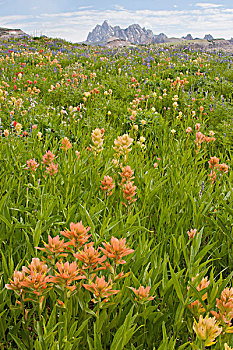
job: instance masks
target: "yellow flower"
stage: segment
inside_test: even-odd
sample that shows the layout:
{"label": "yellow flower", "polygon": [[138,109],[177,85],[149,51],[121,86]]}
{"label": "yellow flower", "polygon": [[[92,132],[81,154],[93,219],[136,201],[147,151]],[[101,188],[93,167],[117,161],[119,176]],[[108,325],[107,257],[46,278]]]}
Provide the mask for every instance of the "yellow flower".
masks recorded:
{"label": "yellow flower", "polygon": [[210,346],[214,344],[217,337],[221,334],[222,330],[222,327],[218,327],[218,323],[217,325],[215,317],[210,317],[206,316],[203,320],[203,315],[200,315],[198,324],[196,320],[194,320],[193,329],[197,335],[198,338],[203,341],[205,346]]}
{"label": "yellow flower", "polygon": [[143,142],[141,143],[145,142],[145,137],[141,136],[140,138],[140,142]]}
{"label": "yellow flower", "polygon": [[233,348],[227,345],[229,344],[225,343],[224,345],[224,349],[227,350],[233,350]]}
{"label": "yellow flower", "polygon": [[43,139],[42,138],[42,134],[43,133],[39,132],[37,134],[39,140]]}
{"label": "yellow flower", "polygon": [[119,136],[114,142],[115,146],[113,148],[115,152],[115,157],[118,158],[122,155],[122,156],[126,157],[126,155],[130,152],[132,148],[130,148],[131,145],[133,141],[132,137],[131,139],[128,134],[124,134],[123,136]]}
{"label": "yellow flower", "polygon": [[141,120],[141,124],[144,125],[146,124],[146,121],[145,120]]}

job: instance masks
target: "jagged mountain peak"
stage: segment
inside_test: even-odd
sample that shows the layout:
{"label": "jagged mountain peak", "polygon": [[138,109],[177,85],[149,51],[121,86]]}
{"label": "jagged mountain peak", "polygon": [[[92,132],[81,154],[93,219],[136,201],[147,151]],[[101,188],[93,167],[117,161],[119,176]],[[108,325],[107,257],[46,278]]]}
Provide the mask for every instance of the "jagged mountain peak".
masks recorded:
{"label": "jagged mountain peak", "polygon": [[[157,42],[163,42],[167,38],[165,34],[160,34],[158,36],[153,34],[152,30],[148,29],[148,31],[144,26],[143,28],[138,24],[135,23],[128,26],[127,28],[123,29],[118,25],[113,27],[105,20],[102,25],[98,25],[89,33],[86,42],[106,42],[112,37],[114,37],[125,40],[132,43],[137,44],[148,44]],[[161,36],[162,35],[162,39]],[[158,41],[157,40],[158,37]]]}

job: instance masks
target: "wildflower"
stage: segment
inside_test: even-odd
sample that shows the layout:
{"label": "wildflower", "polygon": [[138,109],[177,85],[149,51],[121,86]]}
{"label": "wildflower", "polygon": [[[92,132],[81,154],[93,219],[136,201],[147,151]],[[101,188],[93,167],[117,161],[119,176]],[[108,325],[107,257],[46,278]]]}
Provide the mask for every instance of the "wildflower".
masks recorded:
{"label": "wildflower", "polygon": [[42,134],[43,133],[39,132],[37,134],[39,140],[43,139],[42,138]]}
{"label": "wildflower", "polygon": [[119,136],[114,142],[114,144],[113,148],[115,152],[115,157],[118,158],[121,156],[123,156],[126,160],[128,153],[133,149],[131,148],[130,147],[133,141],[132,137],[131,139],[128,134],[124,134],[123,136]]}
{"label": "wildflower", "polygon": [[133,180],[134,178],[133,176],[134,172],[131,168],[130,166],[125,166],[127,167],[122,168],[122,173],[119,173],[122,179],[121,184],[125,183],[123,182],[128,182]]}
{"label": "wildflower", "polygon": [[176,102],[174,102],[173,105],[174,108],[178,107],[178,103]]}
{"label": "wildflower", "polygon": [[[133,198],[136,194],[136,188],[137,188],[132,181],[131,181],[124,184],[123,189],[123,198],[125,198],[127,200],[128,204],[129,205],[136,201],[138,199],[134,198]],[[123,204],[126,206],[126,205],[124,202]]]}
{"label": "wildflower", "polygon": [[53,153],[52,151],[51,153],[50,149],[48,152],[47,150],[43,157],[43,164],[46,165],[50,165],[56,157],[55,156]]}
{"label": "wildflower", "polygon": [[141,122],[142,125],[144,126],[146,123],[146,121],[142,119]]}
{"label": "wildflower", "polygon": [[224,350],[233,350],[233,348],[227,345],[229,344],[225,343],[224,346]]}
{"label": "wildflower", "polygon": [[219,157],[218,159],[215,155],[213,158],[212,156],[208,162],[209,163],[209,167],[210,169],[214,168],[219,165]]}
{"label": "wildflower", "polygon": [[104,176],[104,180],[102,182],[101,180],[102,186],[100,184],[100,188],[106,193],[110,196],[112,193],[111,189],[112,190],[115,186],[115,183],[114,185],[113,181],[112,177],[111,177],[107,175],[108,176]]}
{"label": "wildflower", "polygon": [[4,136],[7,138],[9,135],[9,130],[5,129],[3,132]]}
{"label": "wildflower", "polygon": [[57,165],[52,162],[52,164],[51,162],[47,168],[46,167],[46,172],[51,176],[53,176],[57,174],[58,170],[58,163]]}
{"label": "wildflower", "polygon": [[134,130],[138,131],[138,125],[135,125],[133,126]]}
{"label": "wildflower", "polygon": [[153,164],[155,165],[153,165],[155,169],[157,169],[159,165],[157,162],[155,163]]}
{"label": "wildflower", "polygon": [[39,167],[39,163],[36,162],[35,158],[31,159],[30,158],[27,162],[27,165],[26,169],[28,169],[32,171],[33,172],[35,172],[38,167]]}
{"label": "wildflower", "polygon": [[221,298],[220,299],[216,298],[217,302],[218,313],[215,311],[211,311],[211,314],[216,317],[216,319],[228,325],[231,325],[231,321],[233,317],[233,288],[226,288],[222,291],[221,296]]}
{"label": "wildflower", "polygon": [[20,134],[22,130],[22,125],[20,123],[16,123],[16,124],[15,128],[18,134]]}
{"label": "wildflower", "polygon": [[137,299],[140,301],[144,302],[149,301],[154,299],[155,298],[151,296],[151,297],[149,296],[150,288],[148,285],[146,288],[142,286],[141,285],[138,289],[131,287],[130,288],[135,294]]}
{"label": "wildflower", "polygon": [[143,143],[145,142],[145,137],[141,136],[140,138],[140,142]]}
{"label": "wildflower", "polygon": [[104,248],[100,248],[105,255],[110,258],[115,260],[116,264],[124,264],[127,262],[121,259],[124,257],[134,252],[134,250],[127,247],[125,238],[121,238],[119,241],[117,238],[113,237],[111,239],[111,244],[107,243],[103,243]]}
{"label": "wildflower", "polygon": [[201,143],[204,142],[205,135],[200,132],[197,132],[196,134],[196,138],[195,142],[198,148],[202,147],[201,146]]}
{"label": "wildflower", "polygon": [[118,293],[120,291],[118,290],[113,290],[112,287],[112,282],[111,278],[107,283],[105,280],[105,276],[100,277],[102,278],[96,277],[95,284],[94,282],[90,282],[90,284],[83,284],[84,288],[85,288],[90,291],[94,294],[95,299],[92,299],[93,302],[97,302],[101,300],[102,298],[106,302],[108,301],[110,296]]}
{"label": "wildflower", "polygon": [[197,229],[191,229],[191,230],[187,232],[189,237],[189,239],[193,239],[195,236],[197,232]]}
{"label": "wildflower", "polygon": [[204,111],[204,107],[203,106],[199,106],[201,107],[199,108],[201,113]]}
{"label": "wildflower", "polygon": [[187,127],[186,132],[188,134],[192,132],[192,128],[191,127]]}
{"label": "wildflower", "polygon": [[[100,270],[105,269],[105,267],[103,263],[106,259],[106,256],[101,256],[99,252],[99,247],[96,251],[92,245],[85,245],[84,248],[84,250],[78,253],[72,255],[76,258],[83,263],[82,269],[89,269],[91,273]],[[97,268],[96,268],[100,263],[101,267]]]}
{"label": "wildflower", "polygon": [[94,151],[96,155],[101,152],[102,152],[103,148],[103,133],[104,133],[102,129],[96,128],[97,129],[93,130],[91,135],[92,141],[94,145],[94,146],[92,145],[90,146]]}
{"label": "wildflower", "polygon": [[[196,300],[189,305],[188,306],[189,308],[193,314],[199,314],[204,311],[204,309],[202,305],[199,300]],[[206,278],[203,278],[196,288],[198,292],[208,287],[210,282],[208,281],[208,277],[204,277]],[[202,299],[203,301],[207,299],[207,293],[205,293],[202,295]],[[196,281],[194,280],[199,276],[198,273],[196,277],[192,277],[192,282]],[[187,289],[189,290],[190,288],[188,285]]]}
{"label": "wildflower", "polygon": [[84,245],[88,240],[90,236],[91,235],[87,235],[87,233],[90,229],[90,227],[85,228],[81,221],[77,223],[70,223],[70,230],[61,231],[60,234],[69,239],[72,244],[77,247]]}
{"label": "wildflower", "polygon": [[210,130],[209,133],[210,136],[214,136],[215,134],[216,133],[212,130]]}
{"label": "wildflower", "polygon": [[222,164],[218,164],[218,169],[223,173],[228,173],[229,168],[227,164],[223,163]]}
{"label": "wildflower", "polygon": [[27,267],[23,266],[22,270],[27,274],[25,278],[22,282],[22,286],[29,289],[29,291],[30,291],[39,296],[42,294],[45,289],[47,289],[49,281],[49,277],[47,274],[49,271],[48,266],[37,258],[33,258],[31,264]]}
{"label": "wildflower", "polygon": [[55,277],[50,277],[50,282],[57,284],[72,291],[76,289],[76,285],[70,285],[73,283],[78,280],[83,279],[85,279],[85,276],[83,276],[78,268],[76,261],[69,263],[68,261],[63,264],[62,262],[57,262],[56,265],[58,272],[55,272]]}
{"label": "wildflower", "polygon": [[78,161],[80,158],[81,153],[80,152],[76,150],[75,153],[77,157]]}
{"label": "wildflower", "polygon": [[25,272],[23,271],[19,271],[15,270],[13,274],[13,280],[10,280],[10,284],[6,284],[5,287],[10,290],[19,291],[21,294],[22,290],[22,282],[24,281],[25,277]]}
{"label": "wildflower", "polygon": [[174,129],[171,130],[172,135],[174,135],[176,132],[176,130]]}
{"label": "wildflower", "polygon": [[217,319],[206,316],[203,320],[203,315],[200,315],[198,324],[196,320],[194,320],[193,329],[197,335],[198,338],[204,342],[204,346],[210,346],[214,344],[217,337],[221,334],[222,330],[222,327],[218,327],[218,324],[216,324],[216,320]]}
{"label": "wildflower", "polygon": [[37,129],[37,125],[32,125],[32,129],[35,130]]}
{"label": "wildflower", "polygon": [[196,123],[195,125],[195,129],[196,131],[200,131],[201,125],[200,123]]}
{"label": "wildflower", "polygon": [[61,142],[62,144],[62,146],[60,148],[64,150],[66,153],[71,147],[72,149],[72,145],[67,137],[64,137]]}
{"label": "wildflower", "polygon": [[38,247],[35,248],[42,251],[43,251],[47,254],[49,259],[56,258],[57,256],[61,256],[65,257],[69,254],[63,253],[64,251],[70,244],[68,241],[68,243],[64,243],[64,239],[60,240],[59,235],[53,238],[49,235],[48,236],[48,243],[47,245],[44,241],[44,248]]}

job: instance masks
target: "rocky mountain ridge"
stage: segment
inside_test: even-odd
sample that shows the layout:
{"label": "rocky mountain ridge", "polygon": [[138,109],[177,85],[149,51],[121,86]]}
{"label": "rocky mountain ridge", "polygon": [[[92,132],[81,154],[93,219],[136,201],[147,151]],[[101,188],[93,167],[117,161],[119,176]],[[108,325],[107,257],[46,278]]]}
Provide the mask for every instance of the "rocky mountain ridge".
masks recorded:
{"label": "rocky mountain ridge", "polygon": [[[166,34],[162,33],[156,35],[149,29],[143,28],[138,24],[133,24],[123,30],[120,26],[114,26],[109,25],[107,21],[105,20],[102,25],[98,25],[88,34],[86,42],[93,43],[104,42],[108,42],[111,38],[123,40],[135,44],[147,44],[160,43],[164,43],[176,40],[193,40],[192,34],[188,34],[184,37],[180,38],[168,38]],[[209,40],[213,40],[212,34],[206,34],[204,39]]]}
{"label": "rocky mountain ridge", "polygon": [[1,28],[0,26],[0,39],[8,39],[14,37],[25,37],[28,36],[26,37],[30,36],[24,32],[20,29],[15,29]]}

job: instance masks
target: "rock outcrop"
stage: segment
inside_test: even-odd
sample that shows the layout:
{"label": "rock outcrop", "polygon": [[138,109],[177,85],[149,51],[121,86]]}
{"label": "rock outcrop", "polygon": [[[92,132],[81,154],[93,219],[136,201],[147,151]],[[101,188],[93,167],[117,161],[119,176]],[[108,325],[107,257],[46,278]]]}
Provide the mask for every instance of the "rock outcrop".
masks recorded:
{"label": "rock outcrop", "polygon": [[15,37],[19,38],[20,37],[28,37],[29,35],[24,32],[20,29],[12,29],[4,28],[0,28],[0,39],[9,39]]}
{"label": "rock outcrop", "polygon": [[158,35],[154,35],[152,31],[141,27],[139,24],[132,24],[127,29],[123,29],[119,26],[113,27],[109,25],[107,21],[104,21],[102,25],[98,25],[89,33],[86,41],[92,43],[103,42],[107,42],[111,37],[115,37],[121,40],[125,40],[134,44],[144,44],[157,43],[161,43],[166,41],[167,37],[166,35],[162,33]]}

